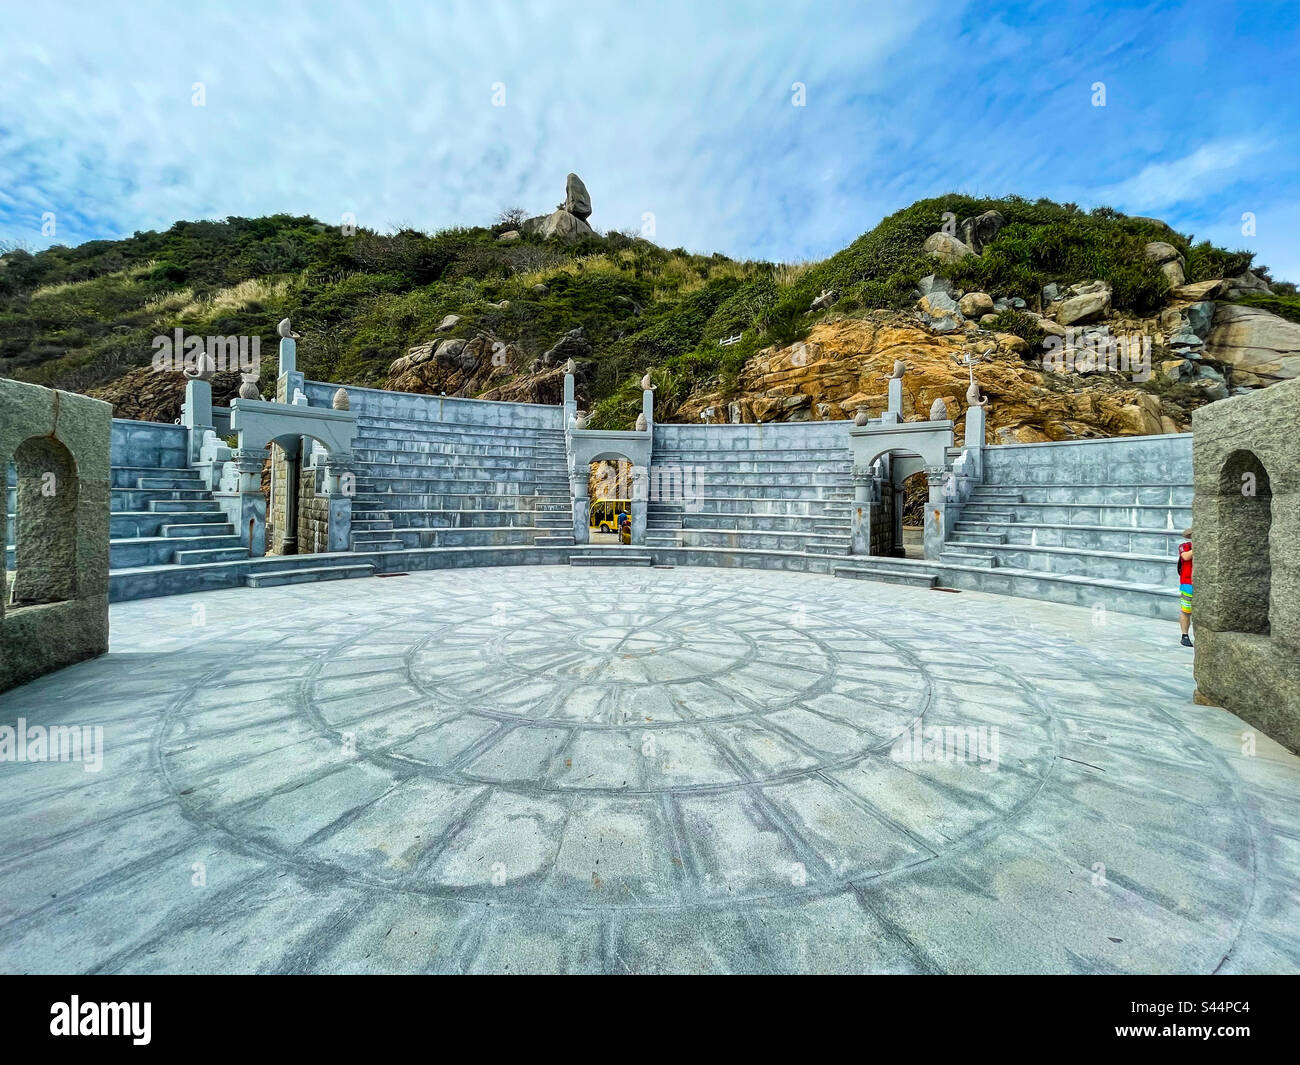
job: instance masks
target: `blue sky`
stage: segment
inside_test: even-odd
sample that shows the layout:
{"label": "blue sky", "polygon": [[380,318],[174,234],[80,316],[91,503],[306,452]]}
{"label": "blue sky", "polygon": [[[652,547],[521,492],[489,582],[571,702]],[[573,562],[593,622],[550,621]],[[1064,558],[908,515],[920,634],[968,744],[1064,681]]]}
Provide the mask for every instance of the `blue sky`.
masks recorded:
{"label": "blue sky", "polygon": [[[1041,196],[1162,217],[1182,231],[1255,252],[1277,277],[1300,281],[1300,3],[963,3],[959,0],[798,4],[634,3],[244,3],[56,2],[20,5],[10,1],[0,44],[0,237],[36,248],[168,227],[174,220],[290,212],[339,223],[345,211],[378,230],[490,223],[507,205],[541,214],[562,200],[566,172],[579,172],[591,192],[597,229],[639,229],[651,213],[658,244],[782,261],[825,257],[915,199],[948,191]],[[56,236],[41,236],[43,213],[55,213]],[[205,106],[192,106],[195,82],[205,86]],[[793,106],[795,82],[805,85],[805,107]],[[1105,107],[1093,106],[1096,82],[1105,84]],[[1246,212],[1255,215],[1255,236],[1241,233]]]}

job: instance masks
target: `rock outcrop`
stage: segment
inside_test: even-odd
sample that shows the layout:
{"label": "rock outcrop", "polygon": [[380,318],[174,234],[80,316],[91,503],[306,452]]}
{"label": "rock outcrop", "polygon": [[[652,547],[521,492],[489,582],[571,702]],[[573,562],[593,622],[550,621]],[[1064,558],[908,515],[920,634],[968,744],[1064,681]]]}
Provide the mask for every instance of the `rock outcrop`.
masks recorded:
{"label": "rock outcrop", "polygon": [[1230,365],[1233,369],[1232,380],[1234,385],[1260,386],[1300,376],[1300,323],[1292,322],[1259,308],[1228,303],[1218,304],[1213,316],[1213,323],[1206,336],[1205,354],[1216,361]]}
{"label": "rock outcrop", "polygon": [[[150,365],[130,371],[109,384],[89,390],[87,394],[110,403],[113,408],[113,417],[127,419],[171,423],[180,418],[187,380],[181,373],[155,372]],[[210,376],[214,406],[228,406],[230,401],[238,397],[242,382],[240,373],[233,371],[219,371]]]}
{"label": "rock outcrop", "polygon": [[594,351],[582,325],[578,326],[565,333],[555,345],[542,354],[541,360],[543,367],[562,366],[567,359],[582,360],[590,359]]}
{"label": "rock outcrop", "polygon": [[861,405],[875,418],[888,407],[888,382],[899,359],[906,363],[903,378],[905,419],[922,421],[939,398],[963,434],[971,376],[963,358],[993,352],[974,369],[979,391],[988,401],[988,441],[1029,442],[1186,431],[1190,416],[1178,406],[1162,406],[1161,399],[1120,374],[1048,375],[1022,356],[1027,347],[1019,337],[971,331],[941,336],[903,314],[877,311],[867,318],[837,320],[816,325],[802,344],[761,350],[741,370],[739,396],[698,393],[672,413],[672,421],[696,422],[707,408],[727,409],[732,420],[755,422],[852,418]]}
{"label": "rock outcrop", "polygon": [[385,387],[391,390],[430,394],[444,394],[456,396],[475,396],[495,384],[511,377],[524,369],[525,357],[515,345],[505,343],[488,333],[482,332],[470,339],[452,338],[433,341],[412,347],[405,356],[391,363]]}
{"label": "rock outcrop", "polygon": [[590,197],[584,184],[576,174],[570,173],[567,178],[565,199],[552,214],[529,218],[522,223],[521,228],[523,232],[539,236],[544,239],[555,238],[569,242],[596,235],[586,220],[592,213]]}

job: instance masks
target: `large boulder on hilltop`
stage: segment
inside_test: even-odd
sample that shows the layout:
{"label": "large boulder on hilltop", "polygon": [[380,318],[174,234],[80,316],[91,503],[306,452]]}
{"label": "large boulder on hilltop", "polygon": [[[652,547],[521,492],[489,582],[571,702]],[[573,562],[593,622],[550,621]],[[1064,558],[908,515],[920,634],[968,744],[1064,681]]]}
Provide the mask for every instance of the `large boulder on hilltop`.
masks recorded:
{"label": "large boulder on hilltop", "polygon": [[1259,386],[1300,376],[1300,325],[1258,308],[1225,303],[1218,305],[1205,346],[1205,356],[1233,367],[1232,384]]}
{"label": "large boulder on hilltop", "polygon": [[567,176],[565,201],[559,208],[585,221],[591,215],[592,209],[589,194],[583,182],[576,174],[571,173]]}
{"label": "large boulder on hilltop", "polygon": [[997,210],[990,210],[976,216],[963,219],[959,226],[962,242],[976,254],[980,254],[983,250],[997,235],[1005,224],[1005,218]]}
{"label": "large boulder on hilltop", "polygon": [[944,263],[953,263],[973,254],[973,250],[960,240],[952,236],[939,232],[931,235],[925,242],[923,246],[924,252]]}
{"label": "large boulder on hilltop", "polygon": [[545,239],[554,238],[570,242],[597,235],[585,220],[591,215],[591,201],[585,185],[577,175],[570,173],[567,178],[565,199],[552,214],[527,218],[519,228],[525,233],[539,236]]}
{"label": "large boulder on hilltop", "polygon": [[530,219],[524,223],[525,230],[534,233],[544,239],[554,238],[569,242],[576,241],[586,237],[595,235],[594,230],[581,218],[561,208],[549,215],[534,219]]}
{"label": "large boulder on hilltop", "polygon": [[1072,286],[1069,290],[1070,295],[1056,308],[1056,319],[1062,326],[1067,326],[1097,321],[1110,312],[1112,300],[1112,289],[1108,283],[1101,281],[1091,281]]}

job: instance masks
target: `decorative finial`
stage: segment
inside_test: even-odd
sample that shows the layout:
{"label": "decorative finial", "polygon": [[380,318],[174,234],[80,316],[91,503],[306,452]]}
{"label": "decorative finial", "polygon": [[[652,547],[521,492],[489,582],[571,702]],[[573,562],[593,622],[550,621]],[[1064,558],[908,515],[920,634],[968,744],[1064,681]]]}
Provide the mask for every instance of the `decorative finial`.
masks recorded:
{"label": "decorative finial", "polygon": [[946,404],[943,398],[939,397],[934,400],[931,406],[929,417],[930,421],[940,421],[948,419],[948,413]]}
{"label": "decorative finial", "polygon": [[869,422],[869,407],[865,404],[859,404],[856,409],[856,414],[854,420],[854,424],[859,427],[866,426]]}
{"label": "decorative finial", "polygon": [[576,374],[576,362],[570,357],[565,364],[564,370],[566,374],[571,375]]}
{"label": "decorative finial", "polygon": [[350,397],[348,392],[344,388],[340,387],[333,396],[332,401],[332,408],[336,410],[345,411],[350,410]]}
{"label": "decorative finial", "polygon": [[575,413],[574,422],[574,428],[579,430],[586,429],[589,423],[589,418],[586,412],[580,410]]}
{"label": "decorative finial", "polygon": [[641,389],[648,391],[653,391],[656,387],[652,379],[650,372],[646,372],[641,381]]}
{"label": "decorative finial", "polygon": [[892,377],[895,379],[902,379],[907,368],[905,361],[901,359],[895,359]]}
{"label": "decorative finial", "polygon": [[647,431],[648,427],[648,423],[644,413],[639,413],[635,425],[636,431],[641,432]]}
{"label": "decorative finial", "polygon": [[300,335],[292,331],[289,317],[286,317],[280,321],[277,327],[277,331],[280,337],[284,338],[299,339]]}
{"label": "decorative finial", "polygon": [[256,379],[252,377],[244,377],[239,389],[239,398],[250,400],[261,400],[261,395],[260,390],[256,383]]}

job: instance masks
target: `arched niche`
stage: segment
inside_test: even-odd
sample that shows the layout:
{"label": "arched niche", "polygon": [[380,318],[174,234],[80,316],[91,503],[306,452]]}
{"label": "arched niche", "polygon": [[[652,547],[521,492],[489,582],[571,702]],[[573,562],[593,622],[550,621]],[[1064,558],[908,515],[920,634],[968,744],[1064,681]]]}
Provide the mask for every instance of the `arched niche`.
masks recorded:
{"label": "arched niche", "polygon": [[1231,550],[1220,552],[1218,584],[1220,623],[1229,631],[1263,634],[1270,633],[1270,602],[1272,586],[1271,545],[1272,507],[1272,479],[1261,460],[1251,450],[1239,449],[1229,454],[1220,469],[1217,484],[1216,505],[1220,544],[1231,546]]}
{"label": "arched niche", "polygon": [[16,473],[15,567],[8,598],[12,607],[59,602],[77,598],[77,509],[80,487],[75,459],[66,446],[54,437],[30,437],[18,445],[12,458]]}

